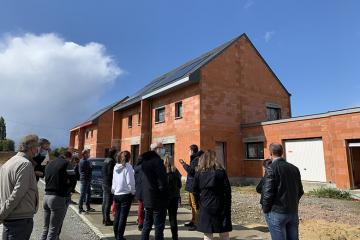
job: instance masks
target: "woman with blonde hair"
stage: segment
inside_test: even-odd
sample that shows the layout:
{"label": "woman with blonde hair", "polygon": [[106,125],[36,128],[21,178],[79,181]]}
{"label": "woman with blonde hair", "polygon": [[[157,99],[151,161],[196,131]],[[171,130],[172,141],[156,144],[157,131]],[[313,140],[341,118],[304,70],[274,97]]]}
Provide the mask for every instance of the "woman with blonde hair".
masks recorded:
{"label": "woman with blonde hair", "polygon": [[199,158],[198,168],[195,176],[193,188],[196,195],[199,196],[199,218],[198,231],[203,232],[204,234],[204,240],[213,240],[213,233],[219,233],[221,240],[229,240],[229,232],[232,231],[231,212],[231,188],[225,169],[217,159],[215,151],[208,150]]}
{"label": "woman with blonde hair", "polygon": [[129,164],[130,158],[130,151],[122,151],[116,155],[116,160],[117,162],[114,168],[113,173],[112,187],[111,187],[115,202],[116,210],[115,217],[113,225],[115,237],[116,240],[125,240],[124,235],[127,219],[135,192],[135,185],[134,172],[133,167]]}
{"label": "woman with blonde hair", "polygon": [[167,210],[168,212],[172,235],[172,240],[178,240],[178,234],[177,215],[178,205],[180,197],[180,188],[182,187],[181,176],[174,164],[173,158],[169,155],[167,155],[169,154],[165,155],[164,163],[167,174],[168,180],[168,203]]}

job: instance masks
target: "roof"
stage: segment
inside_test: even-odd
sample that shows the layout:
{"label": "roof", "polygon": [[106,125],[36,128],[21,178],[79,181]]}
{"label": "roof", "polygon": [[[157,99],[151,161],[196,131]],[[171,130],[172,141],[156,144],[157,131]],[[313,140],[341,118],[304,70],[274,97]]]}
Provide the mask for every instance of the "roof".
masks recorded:
{"label": "roof", "polygon": [[212,60],[224,51],[228,47],[233,43],[243,36],[247,37],[245,33],[241,35],[208,52],[166,73],[155,79],[148,84],[125,101],[121,103],[114,107],[114,111],[118,110],[123,109],[140,101],[142,98],[159,89],[169,85],[181,79],[188,77],[190,81],[196,81],[196,79],[189,78],[191,74],[192,74]]}
{"label": "roof", "polygon": [[247,127],[260,126],[276,124],[291,122],[307,120],[323,118],[334,116],[349,114],[356,113],[360,113],[360,107],[356,107],[354,108],[341,109],[339,110],[329,111],[324,113],[314,114],[301,116],[285,119],[276,120],[270,121],[258,122],[256,123],[242,124],[241,127]]}
{"label": "roof", "polygon": [[87,119],[81,123],[77,125],[73,128],[70,130],[75,130],[75,129],[87,126],[91,124],[93,124],[94,121],[107,111],[111,109],[115,106],[117,105],[128,98],[129,97],[126,97],[101,109],[93,114]]}

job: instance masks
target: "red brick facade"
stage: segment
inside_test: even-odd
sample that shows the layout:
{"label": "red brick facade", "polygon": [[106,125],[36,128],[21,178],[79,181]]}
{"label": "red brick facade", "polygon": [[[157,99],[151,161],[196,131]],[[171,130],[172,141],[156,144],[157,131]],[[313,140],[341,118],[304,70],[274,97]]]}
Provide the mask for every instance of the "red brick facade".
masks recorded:
{"label": "red brick facade", "polygon": [[[70,135],[70,146],[80,150],[85,146],[90,146],[92,156],[103,156],[105,149],[114,146],[122,150],[146,152],[152,142],[160,141],[173,147],[175,163],[184,176],[185,173],[178,163],[178,159],[189,161],[189,146],[196,143],[202,150],[215,149],[223,154],[229,176],[236,177],[262,177],[262,161],[245,159],[245,149],[244,138],[263,137],[265,146],[265,156],[269,155],[267,145],[272,142],[281,142],[285,139],[294,139],[319,137],[323,139],[326,165],[326,177],[328,182],[336,183],[337,187],[350,188],[352,184],[347,159],[346,140],[360,138],[360,114],[343,115],[309,120],[295,121],[266,125],[262,124],[249,126],[249,124],[264,122],[268,120],[267,106],[272,106],[281,109],[281,119],[291,118],[290,95],[249,40],[245,34],[241,36],[214,58],[199,69],[196,74],[199,80],[167,92],[138,100],[123,108],[106,111],[96,122],[89,126],[73,129]],[[165,122],[155,123],[156,110],[165,107]],[[175,118],[175,107],[178,102],[182,102],[182,118]],[[85,132],[93,130],[93,139],[85,138]],[[129,115],[132,119],[131,127],[129,123]]]}

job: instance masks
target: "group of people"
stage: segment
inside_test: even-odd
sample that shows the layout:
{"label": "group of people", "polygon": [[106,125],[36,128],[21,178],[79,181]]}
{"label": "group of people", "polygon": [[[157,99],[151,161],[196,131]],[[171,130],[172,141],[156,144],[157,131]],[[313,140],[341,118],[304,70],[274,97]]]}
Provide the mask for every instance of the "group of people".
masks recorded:
{"label": "group of people", "polygon": [[[180,199],[180,190],[182,186],[181,175],[174,163],[174,159],[166,153],[162,143],[152,143],[149,151],[139,156],[133,167],[130,163],[131,156],[129,151],[116,152],[116,149],[110,149],[102,170],[103,178],[103,204],[102,209],[104,225],[113,225],[115,239],[123,240],[127,219],[131,205],[135,198],[138,204],[138,227],[141,232],[141,240],[148,240],[151,231],[154,226],[156,240],[164,239],[165,220],[168,214],[173,240],[178,240],[177,212]],[[231,218],[231,190],[228,178],[224,169],[217,160],[215,152],[210,150],[205,152],[199,151],[197,145],[190,145],[190,164],[186,164],[184,160],[179,160],[187,174],[186,189],[189,193],[189,199],[192,210],[192,220],[186,224],[190,231],[197,230],[204,233],[204,239],[213,239],[213,233],[220,233],[221,239],[229,239],[229,233],[232,229]],[[110,217],[111,205],[114,200],[115,206],[115,215],[113,222]]]}
{"label": "group of people", "polygon": [[[50,142],[35,135],[27,135],[19,143],[19,152],[0,167],[0,224],[3,224],[3,240],[30,239],[33,227],[33,217],[38,209],[39,198],[37,182],[41,176],[45,181],[45,194],[43,202],[44,214],[44,225],[41,240],[59,239],[62,226],[77,180],[80,180],[80,188],[79,213],[96,211],[90,207],[90,189],[92,166],[89,160],[89,150],[83,150],[81,160],[68,151],[49,161]],[[131,206],[135,199],[138,203],[138,227],[141,232],[141,240],[148,240],[151,230],[155,229],[155,240],[164,240],[165,219],[168,214],[173,240],[178,240],[177,210],[180,200],[181,176],[179,170],[175,167],[174,160],[165,150],[161,143],[152,143],[149,151],[139,156],[133,167],[130,163],[131,155],[127,150],[119,152],[114,148],[110,149],[102,167],[103,183],[103,203],[102,207],[103,225],[112,226],[116,240],[123,240],[128,216]],[[204,240],[213,239],[213,234],[218,232],[221,240],[229,239],[229,234],[232,230],[231,213],[231,187],[225,170],[218,160],[213,150],[202,151],[195,145],[190,145],[189,150],[190,160],[189,164],[180,158],[179,163],[187,174],[185,189],[189,194],[189,201],[192,211],[192,220],[184,225],[191,231],[197,230],[204,233]],[[256,188],[261,195],[261,206],[273,240],[298,239],[298,204],[303,192],[299,170],[282,158],[284,148],[279,144],[270,144],[271,159],[264,161],[265,174]],[[115,213],[114,222],[110,217],[111,206],[114,201]],[[82,209],[85,201],[86,209]]]}

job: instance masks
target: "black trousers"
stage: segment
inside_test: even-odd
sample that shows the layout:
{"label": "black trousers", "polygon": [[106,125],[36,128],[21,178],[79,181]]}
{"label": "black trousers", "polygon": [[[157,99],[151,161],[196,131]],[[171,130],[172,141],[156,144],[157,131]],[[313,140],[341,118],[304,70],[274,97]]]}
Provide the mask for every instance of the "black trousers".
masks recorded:
{"label": "black trousers", "polygon": [[102,209],[103,221],[110,221],[110,213],[111,207],[113,200],[113,195],[111,192],[111,186],[103,185],[102,186],[103,192],[103,196]]}
{"label": "black trousers", "polygon": [[176,197],[171,199],[170,198],[167,209],[168,213],[171,230],[172,236],[172,240],[178,240],[178,230],[177,219],[177,215],[179,199],[180,198]]}

